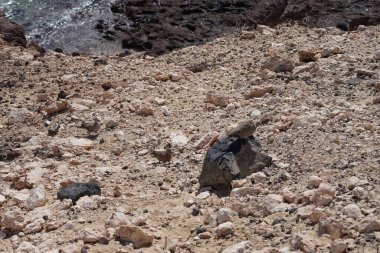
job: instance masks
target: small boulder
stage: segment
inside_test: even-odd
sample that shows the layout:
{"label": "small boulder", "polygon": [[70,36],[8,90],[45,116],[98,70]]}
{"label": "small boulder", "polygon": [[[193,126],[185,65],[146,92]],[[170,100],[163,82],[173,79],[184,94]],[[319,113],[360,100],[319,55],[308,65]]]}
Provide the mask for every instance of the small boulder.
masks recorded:
{"label": "small boulder", "polygon": [[80,198],[84,196],[101,195],[101,190],[98,184],[94,183],[76,183],[69,185],[69,186],[58,191],[57,196],[59,200],[67,199],[71,199],[74,204]]}
{"label": "small boulder", "polygon": [[153,241],[153,235],[147,232],[136,226],[132,225],[123,225],[119,227],[118,227],[115,232],[115,237],[123,241],[130,242],[132,243],[134,248],[136,249],[144,247],[148,247],[152,245]]}
{"label": "small boulder", "polygon": [[228,221],[228,222],[223,223],[218,226],[215,232],[217,238],[223,237],[230,234],[233,234],[235,230],[234,225],[232,222]]}
{"label": "small boulder", "polygon": [[231,221],[233,216],[237,214],[229,208],[220,208],[217,213],[217,223],[220,224],[230,221]]}
{"label": "small boulder", "polygon": [[261,145],[252,137],[247,138],[229,137],[216,143],[207,151],[204,161],[200,177],[199,176],[200,187],[212,186],[217,190],[230,192],[231,188],[231,184],[232,180],[244,178],[255,172],[259,171],[270,165],[272,161],[271,157],[261,153]]}

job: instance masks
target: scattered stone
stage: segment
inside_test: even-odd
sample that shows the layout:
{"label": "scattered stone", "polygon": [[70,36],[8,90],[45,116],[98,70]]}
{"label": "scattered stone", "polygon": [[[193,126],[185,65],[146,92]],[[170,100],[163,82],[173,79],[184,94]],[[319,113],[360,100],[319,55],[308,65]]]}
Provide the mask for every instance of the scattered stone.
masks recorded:
{"label": "scattered stone", "polygon": [[132,243],[134,248],[137,249],[144,247],[148,247],[152,245],[153,241],[153,235],[145,231],[138,227],[131,225],[123,225],[119,227],[118,227],[115,232],[115,237],[120,240],[123,241],[130,242]]}
{"label": "scattered stone", "polygon": [[217,239],[218,238],[223,237],[227,235],[232,234],[235,232],[235,228],[233,223],[229,221],[224,223],[223,223],[217,226],[216,231],[215,231]]}
{"label": "scattered stone", "polygon": [[97,184],[93,183],[76,183],[69,185],[69,186],[58,191],[57,196],[59,200],[67,199],[71,199],[73,201],[74,205],[78,199],[84,196],[101,195],[101,190],[99,186]]}
{"label": "scattered stone", "polygon": [[318,58],[317,54],[319,53],[317,49],[313,48],[305,48],[298,51],[299,62],[313,62],[317,60]]}
{"label": "scattered stone", "polygon": [[318,235],[321,236],[327,234],[325,235],[329,235],[329,238],[332,240],[340,239],[343,233],[343,227],[342,223],[331,217],[328,217],[330,218],[323,219],[319,222],[318,231]]}
{"label": "scattered stone", "polygon": [[251,245],[250,241],[244,241],[237,243],[230,246],[221,251],[221,253],[244,253],[255,252],[251,250]]}
{"label": "scattered stone", "polygon": [[291,72],[294,68],[294,66],[292,62],[288,60],[283,59],[279,57],[274,57],[270,59],[263,65],[263,68],[268,69],[276,73],[285,72]]}
{"label": "scattered stone", "polygon": [[92,197],[87,196],[83,196],[78,199],[76,203],[77,206],[83,209],[95,210],[97,209],[99,205],[97,200],[96,200]]}
{"label": "scattered stone", "polygon": [[254,31],[250,31],[242,30],[240,34],[240,39],[247,40],[251,40],[256,38],[256,32]]}

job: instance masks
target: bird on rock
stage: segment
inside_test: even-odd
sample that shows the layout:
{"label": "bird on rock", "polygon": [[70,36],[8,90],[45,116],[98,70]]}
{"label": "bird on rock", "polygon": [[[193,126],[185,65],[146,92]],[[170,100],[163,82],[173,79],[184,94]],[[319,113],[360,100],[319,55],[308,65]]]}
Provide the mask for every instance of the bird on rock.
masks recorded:
{"label": "bird on rock", "polygon": [[101,126],[101,121],[100,117],[94,117],[94,119],[93,120],[83,121],[82,122],[80,127],[87,130],[87,131],[90,135],[93,134],[98,134],[99,131]]}
{"label": "bird on rock", "polygon": [[170,161],[172,157],[171,145],[169,142],[165,147],[164,149],[155,149],[153,152],[154,156],[161,162],[168,162]]}
{"label": "bird on rock", "polygon": [[234,128],[228,131],[225,135],[218,139],[224,139],[230,137],[234,137],[247,138],[251,136],[252,136],[256,129],[256,125],[253,120],[248,120],[240,122],[235,128]]}

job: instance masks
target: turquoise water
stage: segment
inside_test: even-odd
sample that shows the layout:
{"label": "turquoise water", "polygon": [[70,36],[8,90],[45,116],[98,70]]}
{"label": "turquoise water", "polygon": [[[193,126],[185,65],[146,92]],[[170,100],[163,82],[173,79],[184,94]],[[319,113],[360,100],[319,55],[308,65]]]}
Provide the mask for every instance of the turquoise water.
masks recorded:
{"label": "turquoise water", "polygon": [[121,51],[120,45],[115,45],[115,42],[106,41],[94,28],[98,19],[108,21],[117,17],[110,10],[110,0],[67,0],[63,1],[55,0],[0,0],[0,8],[5,11],[7,16],[25,28],[28,39],[36,41],[42,46],[48,49],[61,48],[67,53],[78,52],[99,53],[99,50],[112,52],[117,51]]}

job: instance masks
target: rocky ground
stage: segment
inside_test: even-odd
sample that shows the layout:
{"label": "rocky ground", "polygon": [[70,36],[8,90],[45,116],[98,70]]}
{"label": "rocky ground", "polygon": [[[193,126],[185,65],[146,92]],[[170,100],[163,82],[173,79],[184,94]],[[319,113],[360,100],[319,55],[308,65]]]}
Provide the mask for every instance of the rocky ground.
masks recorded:
{"label": "rocky ground", "polygon": [[[0,131],[0,215],[1,219],[0,252],[304,252],[378,252],[380,240],[379,180],[380,148],[380,70],[380,27],[361,27],[356,31],[348,33],[336,28],[307,28],[295,25],[283,24],[274,28],[259,26],[257,30],[231,34],[198,47],[192,46],[155,58],[138,53],[125,57],[69,56],[53,52],[42,54],[33,48],[12,47],[4,41],[0,41]],[[200,189],[199,182],[203,159],[213,139],[245,119],[252,119],[259,124],[254,136],[262,144],[262,152],[273,157],[273,165],[242,179],[233,182],[230,196],[219,197],[209,188]],[[58,201],[57,192],[73,182],[94,182],[101,187],[101,196],[81,197],[75,204],[70,200]],[[82,121],[100,119],[100,129],[98,136],[81,128]],[[168,148],[171,143],[172,159],[168,162],[160,162],[153,154],[159,149]]]}

